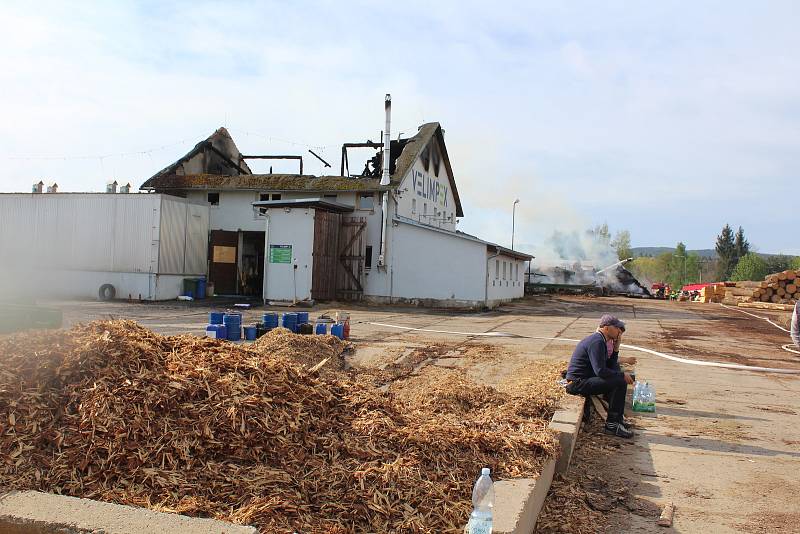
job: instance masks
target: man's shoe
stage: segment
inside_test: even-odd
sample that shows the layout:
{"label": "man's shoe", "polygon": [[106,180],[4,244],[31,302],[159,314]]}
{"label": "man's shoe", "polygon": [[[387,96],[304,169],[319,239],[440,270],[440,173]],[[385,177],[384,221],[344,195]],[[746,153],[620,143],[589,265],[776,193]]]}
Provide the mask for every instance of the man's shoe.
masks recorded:
{"label": "man's shoe", "polygon": [[611,422],[607,422],[604,426],[604,433],[624,438],[629,439],[633,438],[634,433],[629,430],[621,423]]}

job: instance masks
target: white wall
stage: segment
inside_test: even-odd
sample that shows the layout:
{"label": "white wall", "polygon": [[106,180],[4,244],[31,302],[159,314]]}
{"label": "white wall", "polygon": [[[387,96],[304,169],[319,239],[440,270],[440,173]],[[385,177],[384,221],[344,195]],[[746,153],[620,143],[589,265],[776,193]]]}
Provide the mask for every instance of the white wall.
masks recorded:
{"label": "white wall", "polygon": [[[524,274],[525,262],[515,258],[503,254],[489,260],[488,287],[488,299],[491,305],[501,302],[524,297]],[[505,264],[505,276],[503,269],[504,262]]]}
{"label": "white wall", "polygon": [[463,303],[482,303],[485,295],[486,243],[457,236],[453,234],[400,222],[392,229],[390,275],[390,296],[393,300],[412,299],[423,299],[448,300]]}
{"label": "white wall", "polygon": [[[159,256],[162,238],[172,244],[181,261],[176,266],[178,278],[205,273],[207,246],[207,207],[187,204],[187,200],[158,194],[121,194],[60,193],[56,194],[0,194],[0,295],[10,298],[44,298],[57,295],[63,297],[96,298],[100,286],[106,282],[114,285],[119,296],[149,299],[158,298],[156,279],[149,275],[159,272]],[[166,204],[168,212],[183,213],[183,224],[161,233],[162,208]],[[186,248],[202,238],[203,247],[192,246],[187,257]],[[186,218],[190,211],[198,215],[187,225]],[[179,293],[168,290],[169,298],[175,298]],[[185,271],[187,265],[192,267],[191,271]]]}
{"label": "white wall", "polygon": [[398,215],[426,224],[453,231],[456,227],[456,205],[447,171],[443,161],[441,161],[438,177],[431,171],[425,169],[419,157],[411,167],[403,179],[399,188],[401,192],[398,201]]}
{"label": "white wall", "polygon": [[[266,300],[286,301],[311,299],[311,294],[313,265],[312,260],[314,232],[314,218],[315,210],[311,208],[272,208],[267,211],[266,222],[265,269],[264,282],[264,296]],[[269,263],[270,245],[292,245],[292,264]],[[297,265],[296,271],[293,265]]]}

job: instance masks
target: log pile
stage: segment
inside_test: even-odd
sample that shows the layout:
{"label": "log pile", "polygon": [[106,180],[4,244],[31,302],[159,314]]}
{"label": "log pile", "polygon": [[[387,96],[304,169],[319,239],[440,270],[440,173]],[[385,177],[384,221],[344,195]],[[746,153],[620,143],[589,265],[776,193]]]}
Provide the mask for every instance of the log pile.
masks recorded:
{"label": "log pile", "polygon": [[[461,530],[470,513],[472,485],[481,467],[489,466],[498,478],[537,476],[546,459],[557,453],[557,442],[547,427],[551,403],[535,403],[524,397],[458,382],[448,398],[445,383],[439,393],[451,403],[468,402],[471,409],[452,414],[445,405],[405,402],[351,380],[342,373],[326,377],[272,351],[269,338],[249,346],[190,336],[160,336],[130,321],[103,321],[64,330],[0,336],[0,489],[36,490],[254,525],[264,532],[441,532]],[[292,334],[278,333],[272,337],[281,352],[291,352]]]}
{"label": "log pile", "polygon": [[725,291],[725,297],[722,302],[726,304],[735,305],[742,303],[767,303],[785,305],[794,305],[800,298],[800,270],[789,270],[772,274],[767,276],[764,281],[746,281],[736,282],[734,287],[727,287]]}

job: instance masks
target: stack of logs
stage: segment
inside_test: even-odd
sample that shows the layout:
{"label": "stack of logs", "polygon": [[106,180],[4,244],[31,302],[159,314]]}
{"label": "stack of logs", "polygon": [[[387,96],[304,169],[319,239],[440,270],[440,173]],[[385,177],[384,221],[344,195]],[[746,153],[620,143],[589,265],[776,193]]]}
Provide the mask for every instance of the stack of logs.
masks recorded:
{"label": "stack of logs", "polygon": [[772,274],[767,276],[764,281],[746,281],[736,282],[734,287],[726,287],[723,303],[732,305],[747,304],[764,304],[768,307],[790,307],[800,300],[800,270],[789,270]]}

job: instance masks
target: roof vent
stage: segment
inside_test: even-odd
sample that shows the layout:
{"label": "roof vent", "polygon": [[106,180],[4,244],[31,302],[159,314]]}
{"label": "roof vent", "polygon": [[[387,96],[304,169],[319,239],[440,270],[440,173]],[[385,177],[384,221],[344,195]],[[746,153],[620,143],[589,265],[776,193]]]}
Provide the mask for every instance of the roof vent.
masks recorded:
{"label": "roof vent", "polygon": [[47,193],[57,193],[58,191],[58,184],[54,182],[53,184],[47,187]]}
{"label": "roof vent", "polygon": [[130,193],[131,185],[132,184],[128,183],[119,187],[119,193],[123,194],[127,194]]}
{"label": "roof vent", "polygon": [[380,183],[381,186],[386,186],[390,185],[390,134],[391,112],[391,94],[385,94],[385,127],[384,136],[383,163],[383,171]]}
{"label": "roof vent", "polygon": [[44,182],[40,181],[38,183],[34,183],[32,186],[32,193],[37,194],[41,194],[43,191]]}
{"label": "roof vent", "polygon": [[107,181],[106,188],[106,193],[113,194],[117,193],[117,189],[118,183],[115,179],[114,181],[108,182]]}

